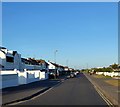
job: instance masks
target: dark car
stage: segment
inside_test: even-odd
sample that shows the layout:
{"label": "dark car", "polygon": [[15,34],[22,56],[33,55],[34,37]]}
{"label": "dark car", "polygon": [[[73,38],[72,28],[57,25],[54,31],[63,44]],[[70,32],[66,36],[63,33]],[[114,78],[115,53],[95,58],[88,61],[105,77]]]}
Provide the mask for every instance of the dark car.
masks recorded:
{"label": "dark car", "polygon": [[54,72],[50,72],[49,75],[49,79],[54,79],[56,76]]}

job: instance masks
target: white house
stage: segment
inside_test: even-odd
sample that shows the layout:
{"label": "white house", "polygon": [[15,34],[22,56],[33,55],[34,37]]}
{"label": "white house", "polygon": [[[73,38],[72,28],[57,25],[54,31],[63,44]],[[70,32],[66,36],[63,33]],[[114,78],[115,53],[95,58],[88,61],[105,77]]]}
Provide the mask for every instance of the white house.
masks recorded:
{"label": "white house", "polygon": [[66,65],[64,68],[65,71],[69,71],[69,69]]}
{"label": "white house", "polygon": [[31,70],[40,70],[41,66],[36,62],[37,61],[30,58],[25,59],[27,58],[21,58],[22,68],[22,69]]}
{"label": "white house", "polygon": [[53,63],[49,61],[46,63],[50,64],[48,66],[49,70],[49,74],[52,75],[60,76],[59,75],[59,73],[57,64]]}
{"label": "white house", "polygon": [[49,68],[49,72],[53,72],[57,74],[58,76],[64,74],[62,72],[64,71],[64,67],[55,63],[49,62],[48,60]]}
{"label": "white house", "polygon": [[3,47],[0,47],[0,64],[1,70],[11,70],[18,69],[18,71],[21,67],[21,55],[16,52],[18,51],[10,51]]}
{"label": "white house", "polygon": [[48,70],[48,66],[49,64],[44,60],[38,60],[31,58],[26,58],[28,59],[24,58],[21,58],[22,64],[22,68],[28,70],[39,70],[48,72],[49,68]]}
{"label": "white house", "polygon": [[56,69],[56,66],[52,63],[48,61],[47,63],[50,65],[48,67],[50,70],[55,69]]}
{"label": "white house", "polygon": [[2,85],[0,85],[0,89],[2,88],[16,86],[21,84],[25,84],[30,83],[36,81],[48,79],[48,64],[44,61],[42,59],[42,61],[31,58],[21,58],[21,55],[16,51],[10,51],[7,49],[3,47],[0,47],[0,77],[2,77],[2,81],[1,79],[0,83],[2,83]]}

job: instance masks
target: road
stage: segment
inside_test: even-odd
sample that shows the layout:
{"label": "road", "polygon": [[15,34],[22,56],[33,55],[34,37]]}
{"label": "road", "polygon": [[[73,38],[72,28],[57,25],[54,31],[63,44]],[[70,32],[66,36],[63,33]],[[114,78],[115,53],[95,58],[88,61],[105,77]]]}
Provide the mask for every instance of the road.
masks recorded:
{"label": "road", "polygon": [[93,86],[85,76],[84,74],[80,74],[79,76],[75,78],[71,78],[66,80],[61,84],[54,87],[41,95],[36,96],[36,98],[31,99],[27,101],[20,103],[16,104],[19,105],[107,105],[107,104],[103,99],[98,93]]}

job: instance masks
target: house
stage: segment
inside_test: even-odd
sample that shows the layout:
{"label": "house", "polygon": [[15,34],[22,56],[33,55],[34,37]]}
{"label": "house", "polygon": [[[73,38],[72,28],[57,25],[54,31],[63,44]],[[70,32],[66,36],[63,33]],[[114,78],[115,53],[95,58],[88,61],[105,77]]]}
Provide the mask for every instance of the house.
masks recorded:
{"label": "house", "polygon": [[64,66],[58,64],[48,61],[49,67],[49,71],[50,73],[54,73],[58,76],[64,75],[65,73]]}
{"label": "house", "polygon": [[64,71],[69,71],[69,69],[66,65],[64,68]]}
{"label": "house", "polygon": [[21,58],[22,64],[22,69],[31,70],[40,70],[41,68],[41,67],[37,61],[33,58]]}
{"label": "house", "polygon": [[18,69],[19,70],[21,66],[21,55],[16,51],[9,50],[3,47],[0,47],[0,63],[1,67],[0,65],[1,70],[11,70]]}
{"label": "house", "polygon": [[40,68],[41,71],[45,71],[48,72],[49,70],[49,66],[48,68],[49,64],[44,60],[40,59],[41,60],[37,60],[35,61],[39,64]]}
{"label": "house", "polygon": [[55,76],[53,77],[58,77],[59,75],[58,66],[59,65],[49,61],[46,63],[50,64],[48,66],[49,70],[49,74]]}
{"label": "house", "polygon": [[48,66],[49,64],[44,60],[40,59],[40,60],[32,58],[22,58],[22,67],[23,69],[32,70],[39,70],[47,72],[49,71]]}
{"label": "house", "polygon": [[64,66],[60,65],[58,67],[59,75],[64,75],[65,74],[64,70]]}

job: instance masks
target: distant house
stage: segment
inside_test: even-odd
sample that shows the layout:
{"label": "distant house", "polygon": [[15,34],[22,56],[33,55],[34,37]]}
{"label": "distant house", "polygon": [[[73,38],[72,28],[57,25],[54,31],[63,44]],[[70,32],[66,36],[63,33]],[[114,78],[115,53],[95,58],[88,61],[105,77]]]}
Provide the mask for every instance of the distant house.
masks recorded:
{"label": "distant house", "polygon": [[69,71],[73,71],[74,69],[73,68],[69,68]]}
{"label": "distant house", "polygon": [[49,67],[49,72],[53,72],[56,73],[57,76],[62,75],[64,71],[64,66],[51,62],[48,61]]}
{"label": "distant house", "polygon": [[32,58],[22,58],[22,67],[23,69],[32,70],[39,70],[48,72],[49,68],[48,70],[48,65],[49,65],[46,61],[41,59],[39,60]]}
{"label": "distant house", "polygon": [[35,59],[31,58],[21,58],[22,64],[22,69],[31,70],[40,70],[41,66],[39,64]]}
{"label": "distant house", "polygon": [[59,74],[62,75],[64,74],[64,66],[60,65],[58,67]]}
{"label": "distant house", "polygon": [[57,76],[59,76],[58,66],[59,65],[52,62],[48,61],[47,63],[49,64],[48,69],[49,67],[49,72],[50,74],[53,73]]}
{"label": "distant house", "polygon": [[66,65],[64,68],[64,71],[69,71],[69,69]]}
{"label": "distant house", "polygon": [[3,47],[0,47],[0,68],[3,70],[9,70],[18,69],[19,70],[21,66],[20,67],[21,63],[21,55],[16,51],[11,51]]}
{"label": "distant house", "polygon": [[39,64],[40,68],[41,71],[45,71],[48,72],[49,70],[49,65],[45,60],[39,59],[41,60],[37,60],[35,61]]}
{"label": "distant house", "polygon": [[52,70],[56,69],[56,67],[52,62],[48,61],[47,63],[49,64],[48,68],[50,69],[48,70]]}

